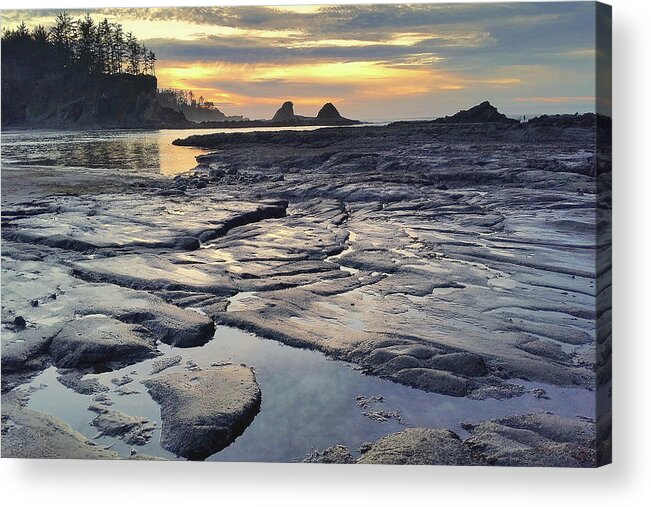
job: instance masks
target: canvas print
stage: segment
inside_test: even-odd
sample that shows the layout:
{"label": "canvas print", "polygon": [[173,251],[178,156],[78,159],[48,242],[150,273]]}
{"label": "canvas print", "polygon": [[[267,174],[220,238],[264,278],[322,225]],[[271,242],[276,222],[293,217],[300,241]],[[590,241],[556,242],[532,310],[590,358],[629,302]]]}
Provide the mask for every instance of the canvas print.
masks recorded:
{"label": "canvas print", "polygon": [[528,3],[511,2],[159,8],[12,10],[2,10],[1,143],[2,458],[111,459],[543,467],[597,467],[611,461],[611,7],[596,2]]}

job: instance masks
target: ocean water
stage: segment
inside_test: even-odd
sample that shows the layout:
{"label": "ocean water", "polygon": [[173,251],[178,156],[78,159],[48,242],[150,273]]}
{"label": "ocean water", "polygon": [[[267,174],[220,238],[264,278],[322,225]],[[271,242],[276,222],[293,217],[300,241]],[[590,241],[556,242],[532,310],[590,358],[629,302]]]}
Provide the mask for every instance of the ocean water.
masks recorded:
{"label": "ocean water", "polygon": [[24,167],[47,168],[60,168],[96,171],[106,171],[126,175],[173,175],[191,170],[197,165],[194,157],[211,151],[193,147],[183,147],[171,145],[173,140],[199,134],[294,130],[313,130],[326,127],[304,126],[306,127],[270,127],[222,129],[102,130],[24,130],[2,131],[1,138],[2,145],[0,162],[3,169],[11,169]]}

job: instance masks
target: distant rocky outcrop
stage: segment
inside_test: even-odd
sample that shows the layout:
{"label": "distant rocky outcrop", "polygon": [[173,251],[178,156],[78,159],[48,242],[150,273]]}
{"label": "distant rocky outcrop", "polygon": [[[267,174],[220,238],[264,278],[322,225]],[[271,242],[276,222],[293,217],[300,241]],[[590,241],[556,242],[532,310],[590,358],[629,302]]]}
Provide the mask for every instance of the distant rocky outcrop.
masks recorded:
{"label": "distant rocky outcrop", "polygon": [[182,110],[184,115],[188,120],[196,123],[200,123],[206,121],[246,121],[246,118],[240,115],[227,115],[217,108],[193,107]]}
{"label": "distant rocky outcrop", "polygon": [[276,113],[269,123],[274,124],[294,125],[298,126],[303,125],[315,125],[322,126],[356,124],[360,122],[343,117],[332,103],[328,102],[320,109],[316,117],[308,117],[295,114],[292,101],[286,101]]}
{"label": "distant rocky outcrop", "polygon": [[294,106],[292,101],[286,101],[282,105],[276,112],[271,120],[263,120],[223,121],[219,122],[213,121],[206,121],[201,123],[201,127],[206,128],[237,128],[270,127],[305,126],[340,126],[347,125],[358,124],[361,122],[343,117],[332,103],[326,103],[319,111],[316,117],[311,117],[299,115],[294,112]]}
{"label": "distant rocky outcrop", "polygon": [[332,103],[328,102],[322,107],[318,113],[316,119],[324,121],[331,121],[335,122],[344,121],[351,121],[341,116],[339,112],[336,108]]}
{"label": "distant rocky outcrop", "polygon": [[[247,120],[241,115],[229,116],[225,114],[217,108],[213,107],[209,108],[207,107],[191,106],[180,107],[182,108],[175,107],[171,107],[171,109],[182,112],[186,119],[192,122],[199,123],[207,121],[222,121],[226,122],[231,121],[243,121]],[[164,105],[164,107],[170,107]]]}
{"label": "distant rocky outcrop", "polygon": [[485,101],[467,110],[462,110],[451,116],[447,116],[433,120],[438,123],[490,123],[513,124],[519,123],[518,120],[512,119],[501,113],[488,101]]}
{"label": "distant rocky outcrop", "polygon": [[290,101],[285,101],[282,105],[276,112],[273,117],[271,121],[281,123],[295,123],[299,121],[299,118],[295,115],[293,107],[293,103]]}

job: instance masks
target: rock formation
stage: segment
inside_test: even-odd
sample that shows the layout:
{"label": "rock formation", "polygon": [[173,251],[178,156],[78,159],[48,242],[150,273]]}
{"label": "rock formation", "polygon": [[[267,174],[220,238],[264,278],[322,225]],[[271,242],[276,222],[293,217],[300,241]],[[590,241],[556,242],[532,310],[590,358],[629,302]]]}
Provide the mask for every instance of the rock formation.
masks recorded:
{"label": "rock formation", "polygon": [[356,120],[352,120],[342,117],[336,108],[332,103],[327,103],[321,108],[316,117],[311,117],[294,114],[293,103],[287,100],[277,111],[273,117],[269,122],[262,122],[271,125],[290,125],[294,126],[307,125],[323,126],[334,125],[342,125],[360,123]]}
{"label": "rock formation", "polygon": [[494,123],[511,124],[518,123],[517,120],[508,118],[507,116],[501,113],[492,105],[487,101],[485,101],[467,110],[462,110],[455,114],[454,115],[436,119],[435,122],[440,123]]}
{"label": "rock formation", "polygon": [[594,427],[590,422],[541,412],[523,415],[510,416],[477,424],[462,424],[463,428],[470,433],[470,437],[463,440],[455,433],[446,429],[412,428],[388,435],[375,442],[366,444],[359,450],[363,453],[356,460],[345,446],[337,445],[320,452],[316,450],[302,461],[309,463],[368,464],[454,465],[452,466],[485,465],[531,467],[591,467],[595,466]]}
{"label": "rock formation", "polygon": [[317,115],[317,119],[335,121],[344,119],[333,104],[328,102],[321,108]]}
{"label": "rock formation", "polygon": [[17,82],[7,82],[3,79],[2,122],[3,126],[20,126],[33,128],[106,127],[141,127],[145,128],[178,127],[191,126],[182,113],[160,105],[156,97],[157,81],[154,76],[121,74],[107,75],[88,75],[71,72],[54,74],[36,82],[26,90]]}
{"label": "rock formation", "polygon": [[293,103],[290,101],[286,101],[277,111],[273,117],[271,121],[273,122],[286,123],[295,123],[298,119],[294,112],[293,107]]}
{"label": "rock formation", "polygon": [[176,372],[151,378],[144,382],[153,398],[161,405],[162,428],[161,445],[175,454],[194,460],[203,460],[212,454],[221,450],[237,438],[251,422],[259,410],[261,401],[261,392],[252,370],[248,367],[235,365],[226,365],[215,368],[194,372]]}

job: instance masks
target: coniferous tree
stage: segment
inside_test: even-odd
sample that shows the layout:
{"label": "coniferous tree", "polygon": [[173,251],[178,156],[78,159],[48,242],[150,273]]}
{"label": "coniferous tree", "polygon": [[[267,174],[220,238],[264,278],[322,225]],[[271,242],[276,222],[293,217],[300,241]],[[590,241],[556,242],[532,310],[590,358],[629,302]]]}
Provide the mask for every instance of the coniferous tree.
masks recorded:
{"label": "coniferous tree", "polygon": [[155,76],[156,75],[155,70],[156,57],[154,52],[151,50],[149,50],[148,55],[149,60],[150,64],[150,69],[151,75]]}
{"label": "coniferous tree", "polygon": [[113,25],[112,46],[112,52],[114,64],[113,73],[121,73],[124,68],[124,61],[126,57],[126,47],[123,30],[120,24]]}
{"label": "coniferous tree", "polygon": [[15,35],[17,38],[28,37],[29,35],[29,31],[26,26],[25,22],[23,21],[15,30]]}
{"label": "coniferous tree", "polygon": [[50,35],[43,25],[37,25],[32,31],[31,35],[33,40],[38,44],[45,45],[49,43],[49,39]]}
{"label": "coniferous tree", "polygon": [[75,35],[75,28],[76,22],[66,13],[64,12],[57,15],[54,26],[51,31],[53,43],[55,47],[58,60],[65,66],[69,65],[72,61],[73,57],[73,47]]}
{"label": "coniferous tree", "polygon": [[77,25],[76,61],[84,68],[86,68],[93,74],[96,70],[95,66],[96,62],[95,54],[96,50],[96,29],[95,24],[90,15],[86,15],[86,17],[79,21]]}
{"label": "coniferous tree", "polygon": [[49,96],[64,93],[77,82],[84,86],[84,74],[91,78],[87,85],[92,87],[92,79],[96,76],[121,73],[140,74],[155,74],[155,54],[144,46],[131,34],[126,39],[121,25],[109,23],[106,19],[97,24],[89,15],[77,21],[63,11],[55,17],[53,26],[49,30],[40,25],[30,30],[24,22],[11,29],[3,28],[0,47],[2,72],[2,89],[0,94],[3,124],[19,124],[48,105]]}
{"label": "coniferous tree", "polygon": [[140,63],[141,55],[140,46],[137,40],[130,31],[126,37],[127,59],[127,72],[135,75],[139,74],[140,67]]}
{"label": "coniferous tree", "polygon": [[98,73],[112,73],[111,64],[111,27],[106,18],[97,25],[96,45],[96,68]]}
{"label": "coniferous tree", "polygon": [[147,48],[144,43],[143,43],[140,48],[140,52],[142,61],[142,73],[147,74],[151,73],[150,72],[150,67],[149,52]]}
{"label": "coniferous tree", "polygon": [[92,75],[125,73],[134,74],[155,74],[156,54],[139,42],[132,33],[124,34],[121,24],[109,23],[107,18],[96,24],[89,14],[79,20],[75,20],[63,11],[55,19],[54,27],[47,31],[41,24],[30,31],[24,22],[13,29],[2,29],[2,57],[30,68],[30,73],[39,74],[46,70],[54,71],[69,68],[75,68]]}

